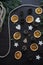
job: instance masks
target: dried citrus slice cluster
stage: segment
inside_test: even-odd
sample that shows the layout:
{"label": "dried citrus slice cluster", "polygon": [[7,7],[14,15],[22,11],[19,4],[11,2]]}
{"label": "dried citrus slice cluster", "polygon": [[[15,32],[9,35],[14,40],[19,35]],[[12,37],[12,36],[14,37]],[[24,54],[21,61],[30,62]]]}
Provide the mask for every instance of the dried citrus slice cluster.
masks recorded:
{"label": "dried citrus slice cluster", "polygon": [[[23,14],[23,11],[21,11],[21,14],[20,13],[19,14],[15,13],[13,15],[11,15],[10,20],[11,20],[12,27],[14,25],[14,30],[12,36],[13,36],[13,39],[15,43],[14,45],[17,48],[19,46],[19,42],[21,45],[23,51],[26,51],[28,49],[27,47],[28,47],[26,44],[28,44],[29,46],[30,51],[35,52],[35,51],[38,51],[39,48],[39,44],[41,45],[43,43],[40,41],[40,38],[42,36],[42,33],[41,32],[40,29],[38,29],[39,28],[36,24],[38,24],[39,26],[40,22],[41,22],[41,19],[39,15],[41,15],[43,13],[43,9],[40,7],[35,8],[34,13],[35,13],[35,15],[32,14],[30,14],[30,12],[28,12],[28,15],[26,14],[26,16],[24,16],[24,18],[21,15],[25,15]],[[23,55],[21,51],[17,51],[14,54],[15,59],[18,60],[22,58],[22,55]],[[32,39],[33,40],[35,40],[29,45],[29,41]],[[31,13],[32,13],[32,10],[30,9],[28,10],[29,11],[31,10]],[[38,39],[39,43],[38,42],[34,42],[37,41]],[[35,17],[35,15],[37,16]],[[38,17],[36,18],[36,17]],[[35,26],[37,26],[35,27]],[[28,27],[26,28],[26,27]],[[11,30],[12,31],[12,29]],[[22,46],[22,45],[24,45]],[[14,11],[15,12],[15,11]],[[15,24],[16,23],[16,24]],[[35,24],[35,25],[34,24]],[[40,43],[41,43],[41,44]]]}

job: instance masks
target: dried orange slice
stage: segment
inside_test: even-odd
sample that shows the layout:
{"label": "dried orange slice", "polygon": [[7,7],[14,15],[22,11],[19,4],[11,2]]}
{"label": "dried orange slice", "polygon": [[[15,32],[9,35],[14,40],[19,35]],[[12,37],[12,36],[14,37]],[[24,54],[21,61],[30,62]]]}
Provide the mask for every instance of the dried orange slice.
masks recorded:
{"label": "dried orange slice", "polygon": [[34,17],[30,15],[26,17],[26,22],[28,23],[32,23],[34,21]]}
{"label": "dried orange slice", "polygon": [[37,38],[41,37],[41,32],[39,30],[35,30],[37,31],[34,31],[34,37]]}
{"label": "dried orange slice", "polygon": [[19,58],[20,60],[22,56],[22,52],[20,51],[16,51],[14,55],[15,59],[19,60]]}
{"label": "dried orange slice", "polygon": [[36,14],[42,14],[42,8],[38,7],[40,8],[36,8],[35,11]]}
{"label": "dried orange slice", "polygon": [[36,43],[32,43],[30,46],[30,49],[33,51],[37,51],[38,49],[38,45]]}
{"label": "dried orange slice", "polygon": [[14,14],[14,15],[11,16],[11,21],[14,23],[18,22],[19,18],[18,16]]}
{"label": "dried orange slice", "polygon": [[20,32],[16,32],[13,34],[13,38],[16,40],[19,40],[21,37],[21,33]]}

